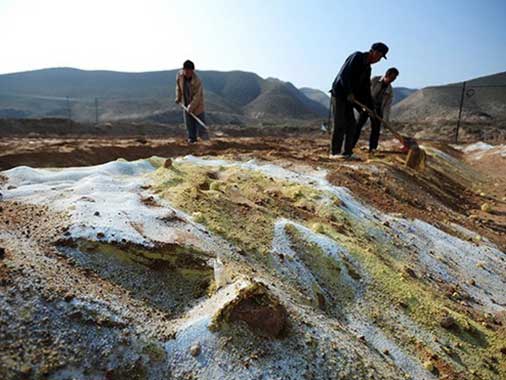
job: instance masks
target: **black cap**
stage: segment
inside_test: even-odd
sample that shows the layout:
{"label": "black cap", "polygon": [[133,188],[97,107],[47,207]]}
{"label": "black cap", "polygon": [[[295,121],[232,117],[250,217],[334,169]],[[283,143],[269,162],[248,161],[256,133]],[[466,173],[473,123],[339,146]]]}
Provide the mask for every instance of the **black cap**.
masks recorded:
{"label": "black cap", "polygon": [[375,50],[381,52],[384,58],[387,59],[386,55],[389,50],[388,46],[381,42],[376,42],[378,43],[374,43],[371,47],[371,50]]}
{"label": "black cap", "polygon": [[183,65],[183,69],[188,69],[195,70],[195,66],[193,62],[189,60],[186,60]]}

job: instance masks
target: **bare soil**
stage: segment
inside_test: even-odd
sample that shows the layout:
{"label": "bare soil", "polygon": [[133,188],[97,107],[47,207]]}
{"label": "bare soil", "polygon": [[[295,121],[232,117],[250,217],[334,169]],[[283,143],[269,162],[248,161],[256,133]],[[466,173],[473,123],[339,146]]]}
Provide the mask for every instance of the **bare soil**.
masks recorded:
{"label": "bare soil", "polygon": [[[358,161],[335,161],[328,157],[328,136],[313,132],[301,135],[248,137],[216,137],[209,141],[188,146],[183,137],[157,138],[131,137],[50,137],[34,137],[0,138],[0,169],[4,170],[21,165],[36,167],[61,167],[95,165],[122,158],[132,160],[153,156],[174,157],[192,154],[198,156],[223,156],[236,159],[258,159],[295,165],[305,165],[327,169],[329,182],[349,188],[358,198],[384,212],[401,214],[405,217],[421,219],[450,233],[455,234],[448,226],[455,223],[488,238],[502,249],[506,249],[506,171],[503,158],[495,157],[482,161],[467,161],[468,165],[480,175],[480,189],[474,189],[452,181],[450,176],[429,157],[425,171],[414,171],[404,166],[404,156],[394,142],[388,142],[378,157],[369,157],[365,151],[357,149]],[[86,347],[102,337],[132,348],[140,344],[137,336],[130,336],[125,326],[129,324],[145,326],[147,335],[171,339],[171,326],[149,295],[140,295],[119,285],[106,281],[91,271],[76,265],[74,260],[64,255],[54,247],[65,237],[64,223],[65,217],[43,207],[3,201],[0,205],[0,226],[6,238],[0,242],[5,251],[2,255],[9,258],[10,268],[0,259],[0,290],[4,291],[4,309],[9,323],[1,333],[6,335],[11,331],[38,331],[22,342],[0,344],[0,351],[13,353],[11,359],[17,363],[41,363],[42,371],[52,372],[69,365],[82,363]],[[105,328],[94,338],[92,326],[88,326],[88,315],[71,300],[76,296],[92,295],[95,300],[112,303],[118,299],[131,313],[130,320],[100,320],[104,327],[113,326],[118,328],[114,335],[106,336]],[[77,320],[82,328],[79,333],[90,338],[73,347],[71,334],[59,336],[54,343],[48,331],[58,331],[52,316],[61,313]],[[462,153],[446,145],[425,143],[459,160],[465,159]],[[130,362],[128,352],[115,368],[119,371]],[[480,208],[485,201],[492,205],[494,212],[483,212]],[[26,314],[9,317],[8,313],[27,309]],[[25,250],[37,250],[38,255],[24,255]],[[142,369],[128,367],[129,375]],[[90,361],[88,371],[93,374],[94,362]],[[122,378],[119,372],[111,374],[110,378]],[[31,367],[19,367],[19,372],[29,371]],[[65,352],[65,359],[58,357],[58,352]],[[93,281],[80,281],[91,276]],[[260,309],[258,319],[264,318]],[[108,369],[98,368],[100,373]]]}
{"label": "bare soil", "polygon": [[[484,235],[502,247],[506,247],[506,203],[502,200],[506,195],[506,166],[500,163],[505,160],[499,156],[482,161],[468,161],[471,166],[483,175],[484,184],[478,193],[457,183],[451,183],[441,168],[432,167],[429,156],[427,169],[421,173],[403,167],[404,156],[394,141],[388,141],[385,148],[378,157],[370,158],[364,150],[355,149],[360,161],[351,162],[331,160],[328,155],[329,143],[327,135],[318,133],[301,135],[250,137],[216,137],[211,140],[190,145],[182,138],[0,138],[0,170],[23,165],[34,167],[61,167],[95,165],[118,159],[134,160],[152,156],[175,157],[187,155],[204,156],[224,155],[242,159],[255,158],[270,161],[282,160],[328,169],[331,183],[348,188],[361,199],[385,212],[398,213],[432,223],[439,220],[440,228],[449,222],[456,223]],[[464,158],[460,152],[443,143],[429,144],[460,160]],[[492,213],[481,212],[480,207],[485,202],[491,203],[494,209]],[[384,169],[378,173],[372,172],[368,169],[371,163]]]}

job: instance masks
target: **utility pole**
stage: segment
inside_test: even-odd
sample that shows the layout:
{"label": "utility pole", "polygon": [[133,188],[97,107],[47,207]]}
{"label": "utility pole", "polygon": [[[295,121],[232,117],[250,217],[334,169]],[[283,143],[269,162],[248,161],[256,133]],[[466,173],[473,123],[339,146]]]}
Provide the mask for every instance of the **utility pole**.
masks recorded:
{"label": "utility pole", "polygon": [[98,98],[95,98],[95,122],[97,126],[99,122],[98,111]]}
{"label": "utility pole", "polygon": [[458,138],[461,121],[462,110],[463,106],[465,91],[466,87],[466,83],[464,80],[462,87],[461,97],[460,102],[458,117],[457,125],[456,130],[455,139],[455,143],[458,143]]}

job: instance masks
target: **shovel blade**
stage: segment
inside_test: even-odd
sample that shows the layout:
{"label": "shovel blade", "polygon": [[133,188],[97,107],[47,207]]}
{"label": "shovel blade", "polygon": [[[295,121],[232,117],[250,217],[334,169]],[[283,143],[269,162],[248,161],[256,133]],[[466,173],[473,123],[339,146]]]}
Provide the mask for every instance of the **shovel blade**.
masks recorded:
{"label": "shovel blade", "polygon": [[415,170],[423,171],[425,169],[426,157],[426,152],[417,145],[409,148],[409,150],[406,159],[405,166]]}

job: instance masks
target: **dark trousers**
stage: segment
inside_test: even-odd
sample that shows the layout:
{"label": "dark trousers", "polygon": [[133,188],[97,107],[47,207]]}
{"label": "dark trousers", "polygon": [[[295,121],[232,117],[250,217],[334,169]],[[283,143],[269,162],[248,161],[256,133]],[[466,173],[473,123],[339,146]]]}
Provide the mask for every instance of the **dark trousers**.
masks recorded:
{"label": "dark trousers", "polygon": [[[197,141],[197,136],[205,140],[208,139],[208,131],[204,127],[200,125],[194,117],[190,115],[184,110],[184,122],[187,129],[188,139],[192,142]],[[205,123],[205,115],[206,114],[202,113],[197,116],[201,121]]]}
{"label": "dark trousers", "polygon": [[356,123],[352,104],[345,99],[340,97],[332,96],[332,102],[334,118],[334,124],[332,132],[331,147],[331,155],[337,155],[341,153],[343,146],[343,139],[344,141],[344,148],[343,155],[351,155],[352,153],[355,134],[355,125]]}
{"label": "dark trousers", "polygon": [[[369,150],[377,149],[379,141],[381,129],[381,122],[375,118],[371,118],[371,131],[369,141]],[[353,147],[355,147],[359,140],[363,126],[364,126],[370,116],[366,112],[362,112],[357,123],[356,128],[356,132]],[[376,113],[382,118],[382,110],[377,108]]]}

